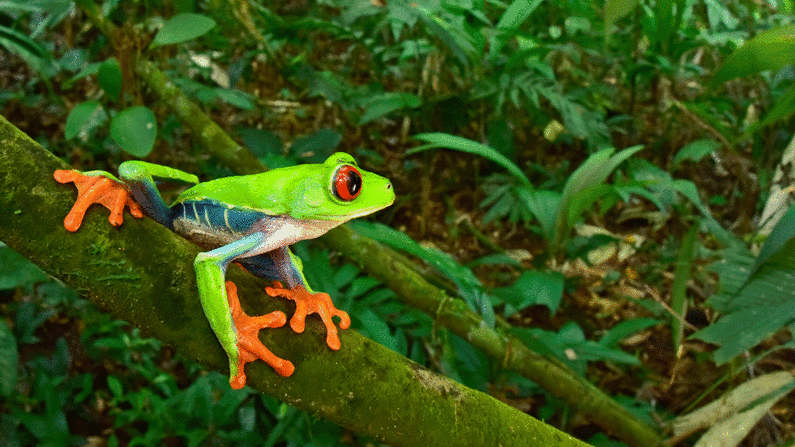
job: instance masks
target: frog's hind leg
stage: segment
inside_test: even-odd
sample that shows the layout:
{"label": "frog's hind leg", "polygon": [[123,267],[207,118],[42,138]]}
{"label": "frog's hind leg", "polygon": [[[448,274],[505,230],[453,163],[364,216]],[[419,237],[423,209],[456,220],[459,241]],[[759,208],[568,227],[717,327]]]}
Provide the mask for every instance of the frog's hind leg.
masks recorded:
{"label": "frog's hind leg", "polygon": [[[339,350],[341,346],[337,328],[332,318],[336,316],[340,318],[339,328],[347,329],[351,322],[349,315],[344,311],[340,310],[335,307],[328,294],[320,292],[315,293],[309,286],[302,272],[303,268],[300,258],[290,252],[289,248],[282,247],[254,257],[236,260],[245,268],[254,274],[264,278],[277,281],[279,287],[266,287],[266,293],[273,297],[280,296],[292,300],[296,305],[296,310],[290,321],[291,328],[298,333],[302,333],[305,328],[305,320],[308,315],[314,313],[318,314],[326,328],[326,342],[329,347],[335,350]],[[280,284],[286,284],[288,288],[283,288]]]}
{"label": "frog's hind leg", "polygon": [[261,358],[282,376],[290,376],[295,369],[292,363],[276,356],[267,349],[258,338],[258,329],[280,327],[286,322],[286,316],[278,310],[259,317],[250,317],[241,310],[237,300],[236,288],[233,283],[225,281],[226,269],[230,262],[244,258],[248,255],[256,252],[267,239],[263,233],[253,233],[243,238],[208,252],[200,253],[194,262],[201,303],[206,316],[214,332],[228,355],[230,371],[230,385],[234,388],[240,388],[245,385],[244,364]]}

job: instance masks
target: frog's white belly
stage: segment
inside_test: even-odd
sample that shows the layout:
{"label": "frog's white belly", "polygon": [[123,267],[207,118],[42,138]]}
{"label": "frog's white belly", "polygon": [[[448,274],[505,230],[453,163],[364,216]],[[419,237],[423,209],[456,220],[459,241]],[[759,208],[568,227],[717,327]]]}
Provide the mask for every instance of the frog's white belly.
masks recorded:
{"label": "frog's white belly", "polygon": [[303,240],[313,239],[323,235],[331,229],[340,225],[343,221],[323,220],[308,220],[296,219],[289,216],[271,216],[268,218],[257,221],[246,233],[246,235],[260,231],[266,235],[265,240],[252,251],[248,256],[254,256],[271,251],[278,248],[291,245],[296,242]]}
{"label": "frog's white belly", "polygon": [[219,227],[206,224],[200,220],[181,218],[174,219],[174,227],[176,232],[187,239],[206,249],[212,249],[229,244],[256,232],[260,232],[266,236],[261,243],[250,252],[245,257],[255,256],[303,240],[317,238],[333,228],[340,225],[344,221],[322,220],[306,220],[298,219],[288,216],[263,216],[255,221],[246,231],[234,231],[228,227]]}

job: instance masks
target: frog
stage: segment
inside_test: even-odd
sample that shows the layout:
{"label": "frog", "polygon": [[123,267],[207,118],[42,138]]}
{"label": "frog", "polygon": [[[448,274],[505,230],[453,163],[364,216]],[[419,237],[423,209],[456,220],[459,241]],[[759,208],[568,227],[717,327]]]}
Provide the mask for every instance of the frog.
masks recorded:
{"label": "frog", "polygon": [[[122,226],[125,209],[135,218],[147,216],[203,249],[194,260],[199,299],[210,326],[229,359],[229,385],[236,390],[246,385],[245,364],[260,359],[283,377],[290,377],[295,369],[293,363],[272,353],[258,338],[259,330],[285,326],[287,319],[284,312],[276,311],[260,316],[250,316],[241,309],[236,284],[226,280],[227,267],[234,262],[253,274],[271,281],[265,291],[268,296],[286,298],[295,302],[295,310],[289,325],[295,333],[304,333],[306,317],[317,313],[326,329],[326,345],[333,350],[340,350],[341,344],[334,317],[339,318],[339,329],[349,329],[351,321],[347,312],[336,308],[328,294],[312,290],[304,277],[302,261],[288,247],[301,240],[313,239],[352,219],[365,216],[390,206],[395,201],[395,191],[387,178],[360,168],[353,157],[338,151],[321,163],[305,164],[279,168],[256,174],[225,177],[200,183],[197,176],[170,167],[138,160],[125,161],[118,166],[118,178],[107,171],[56,170],[53,175],[59,183],[74,183],[79,195],[64,221],[64,228],[70,232],[78,231],[90,206],[97,203],[110,211],[109,221],[112,226]],[[171,204],[167,205],[157,187],[157,181],[169,181],[189,185]]]}

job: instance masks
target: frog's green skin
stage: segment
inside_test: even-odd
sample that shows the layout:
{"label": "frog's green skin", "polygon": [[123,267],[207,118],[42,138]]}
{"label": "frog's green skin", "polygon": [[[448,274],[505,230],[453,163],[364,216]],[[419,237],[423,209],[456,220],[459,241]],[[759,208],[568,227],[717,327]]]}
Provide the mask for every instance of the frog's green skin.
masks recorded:
{"label": "frog's green skin", "polygon": [[[273,170],[260,174],[223,178],[199,184],[195,176],[171,168],[139,161],[127,161],[120,166],[119,175],[145,213],[161,224],[208,250],[198,255],[194,263],[202,306],[212,328],[228,355],[231,378],[238,374],[237,330],[231,317],[225,286],[225,272],[230,262],[237,262],[256,275],[282,283],[291,289],[298,287],[311,291],[303,275],[300,260],[286,247],[297,241],[314,238],[351,219],[369,214],[388,206],[394,201],[395,195],[390,182],[381,176],[359,169],[351,155],[336,152],[322,164],[307,164]],[[196,185],[183,192],[170,207],[165,204],[155,185],[155,179],[177,180]],[[102,171],[93,171],[84,175],[114,176]]]}

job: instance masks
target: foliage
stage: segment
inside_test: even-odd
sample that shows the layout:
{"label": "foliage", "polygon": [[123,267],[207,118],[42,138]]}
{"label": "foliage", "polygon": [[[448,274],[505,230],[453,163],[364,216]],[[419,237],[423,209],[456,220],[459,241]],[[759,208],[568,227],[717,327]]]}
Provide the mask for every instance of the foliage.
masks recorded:
{"label": "foliage", "polygon": [[694,334],[697,338],[722,346],[713,354],[718,365],[731,360],[744,351],[749,350],[780,329],[795,322],[795,312],[791,305],[791,291],[795,283],[795,208],[793,206],[782,218],[771,233],[755,260],[746,251],[728,256],[716,268],[721,275],[723,290],[711,299],[712,305],[722,312],[722,317],[714,324]]}
{"label": "foliage", "polygon": [[[642,220],[657,212],[662,223],[645,224],[639,258],[644,287],[667,292],[673,345],[681,349],[687,309],[701,310],[691,286],[710,292],[714,281],[701,271],[700,260],[716,256],[719,292],[708,300],[721,317],[692,337],[719,345],[712,358],[723,365],[795,321],[786,293],[792,283],[792,212],[779,224],[755,258],[741,241],[753,236],[735,221],[738,208],[727,205],[748,198],[744,217],[752,221],[760,198],[747,188],[726,184],[725,177],[751,177],[764,190],[784,132],[792,124],[795,86],[792,80],[792,2],[761,3],[674,0],[582,2],[444,0],[431,2],[334,0],[286,4],[258,2],[95,2],[128,40],[117,46],[73,20],[84,20],[86,0],[0,1],[0,46],[26,64],[33,74],[18,89],[0,92],[0,107],[22,103],[59,109],[64,134],[53,137],[53,151],[79,164],[116,164],[131,156],[193,161],[211,178],[231,173],[204,155],[186,156],[191,131],[161,105],[134,75],[137,58],[157,61],[180,90],[235,133],[241,144],[272,168],[321,159],[334,150],[355,151],[364,162],[389,167],[403,188],[396,211],[388,211],[390,225],[360,224],[355,228],[431,267],[424,272],[451,295],[462,299],[491,327],[505,328],[538,351],[559,359],[583,375],[605,362],[614,371],[651,371],[640,355],[618,344],[635,333],[649,333],[661,319],[595,316],[598,328],[570,302],[577,293],[657,310],[656,305],[618,298],[610,283],[635,268],[613,258],[603,267],[611,271],[596,284],[571,267],[593,249],[618,242],[630,232],[617,215],[641,210]],[[186,444],[334,445],[342,431],[271,399],[230,393],[221,377],[188,364],[173,372],[167,348],[121,323],[111,322],[8,250],[0,247],[0,287],[9,304],[0,323],[0,394],[6,398],[0,424],[12,443],[81,444],[68,421],[95,405],[105,405],[111,444],[159,444],[176,437]],[[402,304],[391,291],[353,265],[333,262],[334,254],[299,245],[311,284],[331,294],[352,317],[354,329],[397,352],[479,390],[518,389],[518,400],[544,393],[537,385],[512,375],[465,340],[438,326],[430,316]],[[442,176],[429,178],[431,148],[477,155],[464,160],[477,171],[462,186],[451,163]],[[419,231],[412,222],[434,218],[413,209],[418,197],[447,204],[445,238]],[[78,343],[46,335],[56,316],[89,322]],[[453,222],[464,213],[483,248],[460,249],[467,237]],[[546,396],[538,415],[565,424],[565,407]],[[69,362],[83,350],[101,367],[74,375]],[[584,239],[572,235],[584,220],[616,232]],[[31,356],[31,347],[42,341],[55,346],[52,357]],[[753,168],[721,174],[727,160],[746,160]],[[476,205],[468,209],[446,199],[464,191]],[[532,254],[517,261],[502,247],[516,244]],[[425,144],[403,152],[409,135]],[[551,321],[537,322],[538,307]],[[443,161],[459,154],[434,153]]]}

